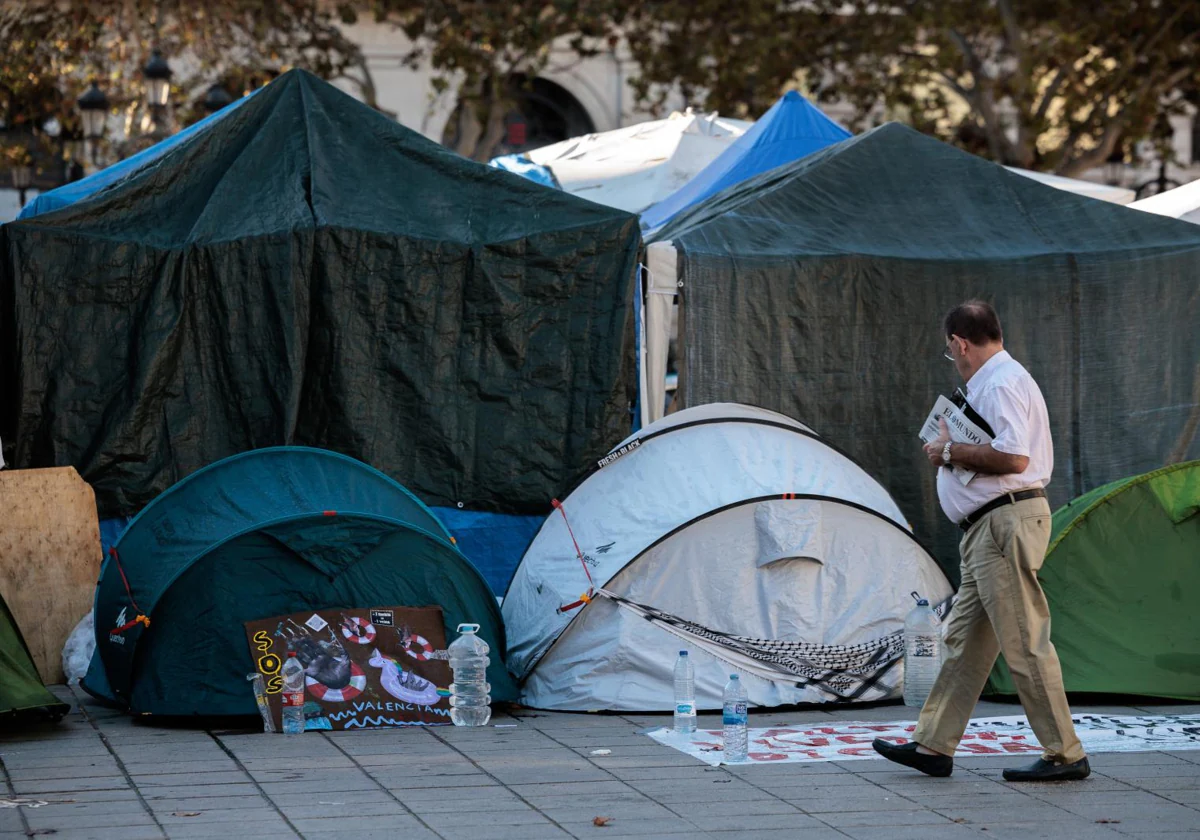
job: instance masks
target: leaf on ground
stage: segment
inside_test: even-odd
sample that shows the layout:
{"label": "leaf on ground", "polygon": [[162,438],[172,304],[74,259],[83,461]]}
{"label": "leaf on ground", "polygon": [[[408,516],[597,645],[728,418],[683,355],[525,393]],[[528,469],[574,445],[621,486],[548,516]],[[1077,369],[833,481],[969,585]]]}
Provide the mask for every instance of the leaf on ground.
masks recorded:
{"label": "leaf on ground", "polygon": [[593,819],[593,824],[598,827],[603,827],[607,826],[612,822],[614,818],[610,817],[598,816]]}
{"label": "leaf on ground", "polygon": [[1122,820],[1110,819],[1106,818],[1102,818],[1095,821],[1098,824],[1119,824]]}
{"label": "leaf on ground", "polygon": [[192,811],[177,811],[173,812],[172,816],[179,817],[194,817],[199,816],[202,812]]}

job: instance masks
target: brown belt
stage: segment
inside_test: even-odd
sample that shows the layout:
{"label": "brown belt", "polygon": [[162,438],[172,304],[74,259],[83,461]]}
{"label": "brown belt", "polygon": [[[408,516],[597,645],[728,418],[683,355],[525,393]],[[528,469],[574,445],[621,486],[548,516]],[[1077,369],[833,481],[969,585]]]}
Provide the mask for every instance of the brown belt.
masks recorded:
{"label": "brown belt", "polygon": [[985,515],[1001,507],[1021,501],[1036,498],[1043,498],[1047,496],[1044,489],[1038,488],[1005,494],[987,503],[972,513],[963,518],[959,525],[962,530],[967,531]]}

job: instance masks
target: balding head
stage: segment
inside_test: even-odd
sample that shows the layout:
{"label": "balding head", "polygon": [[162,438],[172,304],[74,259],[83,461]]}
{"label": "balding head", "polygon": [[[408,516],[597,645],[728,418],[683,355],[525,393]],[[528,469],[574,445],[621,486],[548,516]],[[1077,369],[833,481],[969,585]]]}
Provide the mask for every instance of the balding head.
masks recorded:
{"label": "balding head", "polygon": [[1003,336],[1000,321],[994,308],[989,303],[979,300],[970,300],[957,306],[948,313],[943,321],[946,338],[956,336],[978,346],[982,346],[1002,342]]}

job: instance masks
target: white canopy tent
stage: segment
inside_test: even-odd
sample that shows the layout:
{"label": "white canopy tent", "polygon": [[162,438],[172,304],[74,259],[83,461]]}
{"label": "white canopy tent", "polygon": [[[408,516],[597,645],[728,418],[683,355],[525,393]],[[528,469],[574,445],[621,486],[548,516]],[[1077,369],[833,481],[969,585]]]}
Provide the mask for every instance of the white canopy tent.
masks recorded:
{"label": "white canopy tent", "polygon": [[666,119],[643,123],[611,131],[574,138],[525,153],[530,162],[550,169],[562,190],[602,204],[638,214],[670,195],[690,180],[750,127],[750,122],[694,113],[690,109],[684,113],[676,112]]}
{"label": "white canopy tent", "polygon": [[1005,167],[1010,171],[1054,188],[1112,203],[1127,205],[1134,201],[1136,194],[1133,190],[1099,183],[1013,167]]}
{"label": "white canopy tent", "polygon": [[1132,208],[1159,215],[1170,217],[1200,225],[1200,179],[1174,189],[1134,202],[1128,206]]}
{"label": "white canopy tent", "polygon": [[523,682],[522,703],[538,708],[569,710],[664,710],[672,707],[672,664],[681,646],[692,651],[699,709],[720,708],[722,688],[732,669],[743,673],[751,703],[758,706],[895,697],[899,686],[898,639],[915,590],[936,604],[950,597],[951,587],[931,556],[915,541],[895,502],[873,478],[804,425],[774,412],[734,404],[711,404],[673,414],[619,444],[545,522],[525,554],[503,602],[511,672]]}

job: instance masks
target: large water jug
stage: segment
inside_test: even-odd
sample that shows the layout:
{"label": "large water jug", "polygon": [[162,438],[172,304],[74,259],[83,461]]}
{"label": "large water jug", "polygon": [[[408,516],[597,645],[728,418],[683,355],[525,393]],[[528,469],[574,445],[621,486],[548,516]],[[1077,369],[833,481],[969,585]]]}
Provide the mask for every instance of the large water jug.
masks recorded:
{"label": "large water jug", "polygon": [[905,647],[903,697],[906,706],[919,708],[923,706],[931,691],[940,669],[942,640],[939,620],[926,599],[920,598],[906,618],[904,632]]}
{"label": "large water jug", "polygon": [[453,672],[454,680],[450,687],[451,720],[457,726],[485,726],[490,720],[490,686],[486,680],[490,649],[487,643],[476,635],[481,625],[463,623],[456,628],[461,635],[448,648],[450,666]]}

